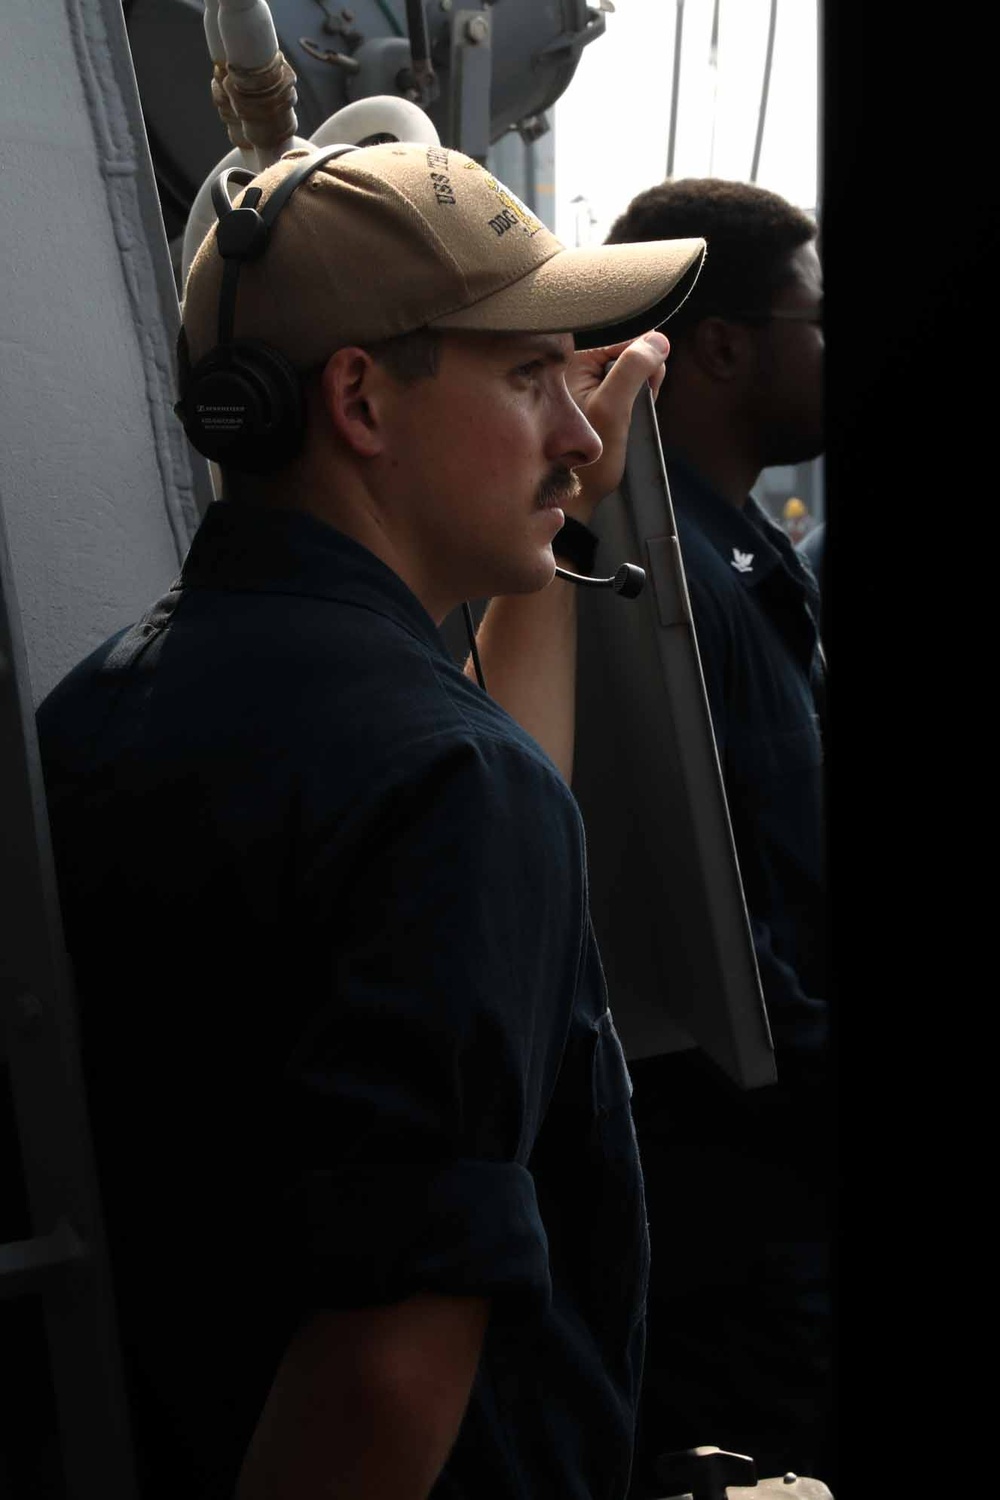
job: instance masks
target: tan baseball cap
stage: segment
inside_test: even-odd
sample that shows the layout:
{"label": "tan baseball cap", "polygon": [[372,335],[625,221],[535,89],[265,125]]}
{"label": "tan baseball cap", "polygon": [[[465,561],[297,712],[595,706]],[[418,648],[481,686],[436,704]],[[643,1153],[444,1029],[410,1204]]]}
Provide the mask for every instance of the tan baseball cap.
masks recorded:
{"label": "tan baseball cap", "polygon": [[[697,238],[568,249],[514,195],[477,162],[456,151],[426,144],[391,143],[362,148],[326,161],[294,191],[275,219],[264,254],[240,268],[233,337],[266,341],[300,370],[319,365],[338,347],[369,344],[422,328],[503,332],[573,332],[578,348],[596,347],[634,337],[661,324],[681,304],[695,282],[705,254],[705,240]],[[216,346],[222,266],[212,227],[194,258],[185,287],[183,318],[192,359],[197,360]],[[263,193],[257,209],[310,152],[301,148],[291,151],[253,180]]]}

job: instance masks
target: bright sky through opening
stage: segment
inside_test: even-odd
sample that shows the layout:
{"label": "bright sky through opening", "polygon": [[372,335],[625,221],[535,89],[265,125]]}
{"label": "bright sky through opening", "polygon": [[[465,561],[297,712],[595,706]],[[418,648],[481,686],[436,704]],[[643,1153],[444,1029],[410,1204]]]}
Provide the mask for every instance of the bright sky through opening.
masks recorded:
{"label": "bright sky through opening", "polygon": [[[555,231],[566,244],[599,244],[633,195],[666,177],[677,0],[615,0],[616,11],[606,15],[606,33],[585,48],[572,82],[555,107]],[[750,180],[763,82],[771,0],[718,0],[718,48],[711,48],[715,0],[684,0],[680,79],[673,175]],[[778,0],[767,110],[756,181],[810,212],[817,208],[818,96],[818,0]]]}

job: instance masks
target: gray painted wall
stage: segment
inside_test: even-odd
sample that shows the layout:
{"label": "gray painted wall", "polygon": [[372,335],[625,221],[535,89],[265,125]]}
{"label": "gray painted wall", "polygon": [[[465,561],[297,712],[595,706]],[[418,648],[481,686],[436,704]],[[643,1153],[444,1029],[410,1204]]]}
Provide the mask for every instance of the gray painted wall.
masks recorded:
{"label": "gray painted wall", "polygon": [[120,0],[52,0],[0,5],[0,269],[0,492],[25,636],[32,696],[36,703],[72,665],[113,631],[128,623],[171,582],[209,495],[207,466],[192,454],[173,415],[173,347],[178,321],[176,297],[134,81]]}

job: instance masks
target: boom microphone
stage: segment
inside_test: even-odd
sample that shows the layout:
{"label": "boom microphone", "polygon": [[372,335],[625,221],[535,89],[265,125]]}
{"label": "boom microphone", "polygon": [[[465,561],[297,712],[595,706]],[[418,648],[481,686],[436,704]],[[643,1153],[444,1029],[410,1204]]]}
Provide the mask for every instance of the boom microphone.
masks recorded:
{"label": "boom microphone", "polygon": [[[597,587],[611,587],[624,598],[635,598],[641,591],[646,579],[645,571],[637,565],[626,563],[620,566],[613,577],[599,578],[574,573],[556,566],[555,575],[575,584]],[[464,602],[462,606],[473,664],[479,686],[485,691],[486,687],[476,642],[474,622],[469,604]]]}
{"label": "boom microphone", "polygon": [[574,573],[556,566],[555,575],[575,584],[597,587],[610,587],[623,597],[629,599],[637,597],[644,586],[646,574],[644,570],[635,564],[623,563],[612,577],[600,578]]}

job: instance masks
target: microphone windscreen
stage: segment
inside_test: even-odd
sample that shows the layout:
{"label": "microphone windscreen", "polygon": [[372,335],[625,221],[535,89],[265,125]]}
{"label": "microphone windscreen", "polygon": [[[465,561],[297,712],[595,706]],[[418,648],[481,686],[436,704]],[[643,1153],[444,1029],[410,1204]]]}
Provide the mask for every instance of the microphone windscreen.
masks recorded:
{"label": "microphone windscreen", "polygon": [[619,568],[614,576],[614,585],[615,591],[625,598],[635,598],[640,594],[644,586],[646,577],[645,572],[642,568],[636,565],[625,563]]}

